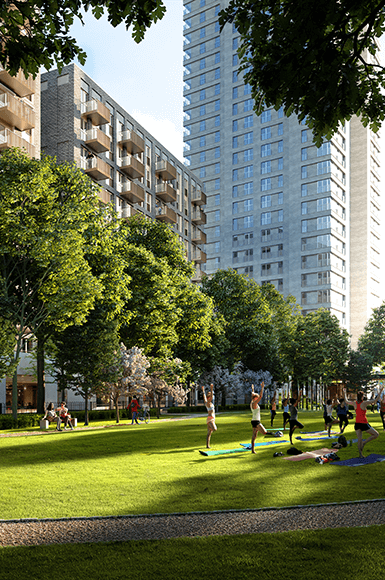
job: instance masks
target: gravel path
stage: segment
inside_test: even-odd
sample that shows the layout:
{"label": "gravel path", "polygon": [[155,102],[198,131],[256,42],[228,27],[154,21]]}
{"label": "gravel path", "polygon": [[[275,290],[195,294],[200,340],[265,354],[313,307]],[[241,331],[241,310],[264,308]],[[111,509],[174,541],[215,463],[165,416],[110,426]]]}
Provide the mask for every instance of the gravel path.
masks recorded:
{"label": "gravel path", "polygon": [[77,518],[54,520],[16,520],[8,521],[0,520],[0,546],[21,546],[52,544],[162,539],[169,538],[221,535],[236,535],[254,533],[270,533],[303,529],[316,529],[365,526],[385,524],[385,499],[368,501],[293,507],[277,509],[270,509],[181,514],[166,514],[96,518]]}

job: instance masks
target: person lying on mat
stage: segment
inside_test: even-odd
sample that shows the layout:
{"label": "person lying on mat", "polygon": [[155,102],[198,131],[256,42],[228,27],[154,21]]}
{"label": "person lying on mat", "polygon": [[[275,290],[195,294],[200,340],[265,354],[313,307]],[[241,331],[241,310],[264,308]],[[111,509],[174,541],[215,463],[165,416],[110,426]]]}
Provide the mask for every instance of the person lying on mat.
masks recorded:
{"label": "person lying on mat", "polygon": [[[360,458],[364,458],[363,451],[364,446],[369,442],[377,438],[379,434],[373,427],[371,427],[367,419],[366,415],[368,407],[380,400],[383,389],[383,387],[381,387],[380,391],[375,399],[368,400],[364,400],[364,392],[362,391],[357,392],[357,401],[347,400],[346,389],[343,389],[345,402],[347,404],[354,407],[356,414],[355,431],[357,435],[358,443],[357,441],[359,456]],[[366,430],[371,436],[364,440],[362,436]]]}
{"label": "person lying on mat", "polygon": [[267,432],[265,428],[262,424],[260,418],[260,410],[259,403],[263,396],[264,386],[264,381],[261,384],[261,389],[259,394],[254,392],[254,385],[252,385],[251,400],[250,407],[252,414],[252,418],[251,422],[252,428],[251,453],[255,454],[254,445],[255,447],[255,441],[257,437],[258,432],[262,433],[265,436]]}

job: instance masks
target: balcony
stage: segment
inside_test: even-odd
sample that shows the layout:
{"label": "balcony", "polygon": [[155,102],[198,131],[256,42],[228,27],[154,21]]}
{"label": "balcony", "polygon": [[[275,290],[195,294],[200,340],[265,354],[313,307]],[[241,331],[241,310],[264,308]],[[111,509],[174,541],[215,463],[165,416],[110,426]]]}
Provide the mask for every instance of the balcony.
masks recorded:
{"label": "balcony", "polygon": [[145,171],[144,164],[137,159],[131,155],[126,156],[118,159],[118,166],[127,174],[134,179],[138,179],[145,176]]}
{"label": "balcony", "polygon": [[135,183],[131,181],[123,182],[120,193],[121,197],[133,203],[140,203],[145,201],[145,194],[143,186],[139,184]]}
{"label": "balcony", "polygon": [[5,68],[0,67],[0,81],[5,85],[15,92],[18,96],[23,97],[30,95],[35,93],[35,80],[30,76],[26,79],[23,72],[19,71],[16,76],[11,76],[9,72],[4,69]]}
{"label": "balcony", "polygon": [[132,154],[137,154],[145,152],[145,143],[143,139],[137,134],[133,131],[129,130],[126,130],[121,132],[118,138],[118,144],[123,147],[124,146],[128,152]]}
{"label": "balcony", "polygon": [[194,261],[196,263],[206,263],[206,253],[199,249],[195,248],[192,253],[192,261]]}
{"label": "balcony", "polygon": [[161,160],[156,162],[155,167],[155,174],[163,180],[172,180],[176,179],[176,167],[166,160]]}
{"label": "balcony", "polygon": [[15,127],[21,131],[32,129],[35,125],[35,113],[30,107],[20,100],[9,93],[0,93],[0,121],[11,127]]}
{"label": "balcony", "polygon": [[207,235],[201,230],[199,228],[195,228],[193,229],[192,238],[192,242],[198,244],[206,244]]}
{"label": "balcony", "polygon": [[191,197],[191,202],[196,205],[206,205],[207,201],[207,199],[206,194],[200,189],[202,188],[194,188]]}
{"label": "balcony", "polygon": [[81,166],[85,173],[92,178],[97,181],[99,181],[110,178],[110,167],[108,163],[98,157],[93,157],[88,159],[82,158]]}
{"label": "balcony", "polygon": [[162,183],[156,185],[156,196],[166,203],[175,202],[177,197],[176,192],[176,191],[171,185],[166,182],[162,182]]}
{"label": "balcony", "polygon": [[84,131],[84,142],[94,151],[98,153],[108,151],[110,150],[110,141],[111,143],[110,137],[98,128],[95,127],[89,130]]}
{"label": "balcony", "polygon": [[196,283],[200,283],[202,280],[203,273],[201,269],[197,266],[195,269],[195,272],[192,278],[192,282]]}
{"label": "balcony", "polygon": [[202,225],[206,224],[206,216],[204,212],[199,208],[197,208],[192,211],[191,218],[192,222],[196,225]]}
{"label": "balcony", "polygon": [[102,188],[98,191],[98,196],[100,201],[104,204],[109,204],[111,200],[110,193],[106,190]]}
{"label": "balcony", "polygon": [[159,221],[171,224],[175,224],[177,222],[176,213],[175,211],[170,208],[166,206],[159,206],[157,207],[156,208],[156,219]]}
{"label": "balcony", "polygon": [[4,129],[0,131],[0,151],[12,147],[24,148],[31,159],[35,156],[35,147],[27,141],[20,136],[8,129]]}
{"label": "balcony", "polygon": [[102,125],[110,122],[111,115],[109,109],[102,103],[95,99],[85,102],[81,103],[81,114],[82,118],[89,118],[93,125]]}

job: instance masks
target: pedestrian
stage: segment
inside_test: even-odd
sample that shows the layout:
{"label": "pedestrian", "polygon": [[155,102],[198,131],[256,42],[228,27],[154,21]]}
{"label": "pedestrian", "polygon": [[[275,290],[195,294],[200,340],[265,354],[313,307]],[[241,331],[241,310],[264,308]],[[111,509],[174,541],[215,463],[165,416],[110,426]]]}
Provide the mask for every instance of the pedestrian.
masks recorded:
{"label": "pedestrian", "polygon": [[290,418],[289,407],[289,400],[288,398],[284,398],[282,401],[283,415],[283,430],[286,431],[286,425]]}
{"label": "pedestrian", "polygon": [[132,424],[131,422],[132,426],[134,423],[139,424],[138,420],[137,419],[138,416],[139,402],[137,399],[136,395],[134,395],[130,404],[132,413]]}
{"label": "pedestrian", "polygon": [[[339,404],[337,406],[337,415],[339,422],[340,433],[338,434],[342,434],[349,423],[348,418],[348,406],[345,402],[344,398],[340,398],[339,400]],[[343,423],[345,425],[342,427]]]}
{"label": "pedestrian", "polygon": [[275,391],[272,399],[271,400],[270,406],[271,420],[271,427],[273,427],[273,423],[276,413],[276,391]]}
{"label": "pedestrian", "polygon": [[206,396],[204,386],[202,386],[203,397],[204,401],[208,414],[206,421],[207,425],[206,447],[210,448],[211,435],[215,431],[217,431],[217,427],[215,421],[214,395],[213,392],[213,383],[210,386],[210,390]]}
{"label": "pedestrian", "polygon": [[258,432],[265,436],[267,432],[261,421],[260,414],[260,408],[259,403],[263,397],[264,387],[264,381],[261,384],[261,389],[259,394],[254,392],[254,385],[252,385],[251,400],[250,406],[252,414],[252,418],[251,422],[252,428],[251,453],[255,454],[255,450],[254,447]]}
{"label": "pedestrian", "polygon": [[[364,392],[360,390],[357,394],[357,400],[355,401],[347,399],[346,389],[344,389],[344,397],[345,403],[354,407],[356,414],[355,431],[357,435],[358,443],[357,441],[359,456],[360,458],[364,458],[363,451],[364,446],[369,442],[376,439],[379,434],[373,427],[371,427],[367,419],[366,415],[368,407],[375,403],[380,399],[383,388],[383,386],[375,399],[369,400],[364,400]],[[363,439],[363,434],[366,430],[370,435],[367,439]]]}
{"label": "pedestrian", "polygon": [[289,401],[290,405],[289,406],[290,417],[289,421],[290,429],[289,431],[290,441],[293,446],[292,438],[295,428],[301,428],[305,427],[298,420],[298,404],[301,398],[301,392],[299,389],[299,393],[298,398],[291,397]]}

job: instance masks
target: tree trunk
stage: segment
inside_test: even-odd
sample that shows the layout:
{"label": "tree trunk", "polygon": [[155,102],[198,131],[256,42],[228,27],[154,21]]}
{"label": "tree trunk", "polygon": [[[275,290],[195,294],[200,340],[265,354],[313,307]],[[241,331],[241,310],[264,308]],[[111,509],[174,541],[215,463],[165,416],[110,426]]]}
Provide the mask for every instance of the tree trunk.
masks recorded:
{"label": "tree trunk", "polygon": [[16,422],[17,418],[18,396],[17,379],[17,371],[18,369],[16,368],[13,375],[12,386],[12,412],[13,418]]}
{"label": "tree trunk", "polygon": [[160,411],[161,397],[159,394],[157,397],[157,402],[156,400],[157,406],[157,417],[159,420],[160,416]]}
{"label": "tree trunk", "polygon": [[115,405],[116,415],[116,422],[118,425],[120,421],[119,412],[119,408],[118,399],[117,397],[114,401]]}
{"label": "tree trunk", "polygon": [[45,338],[43,334],[37,333],[36,338],[37,336],[37,413],[44,414],[45,412],[45,363],[44,354]]}
{"label": "tree trunk", "polygon": [[86,393],[85,396],[85,421],[84,425],[87,426],[88,426],[89,422],[88,417],[88,393]]}

